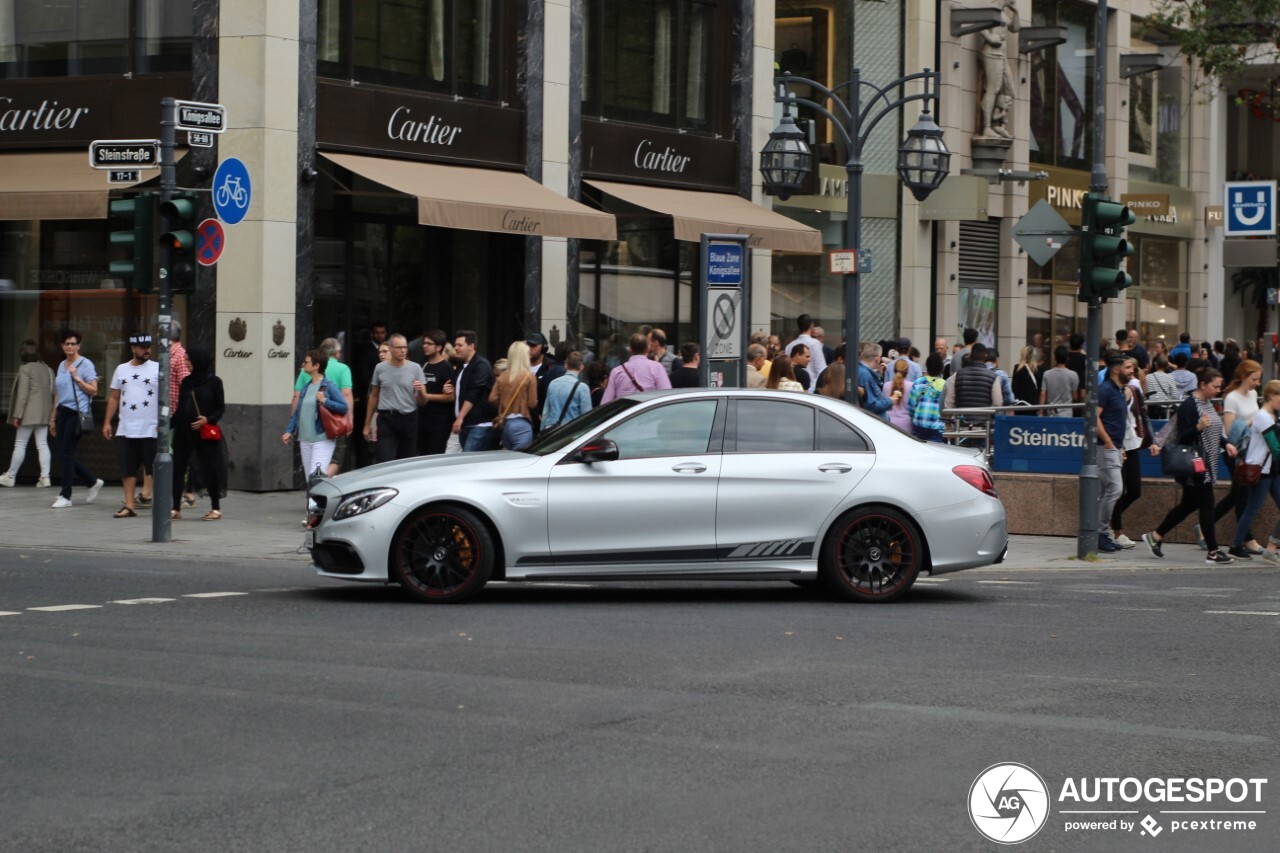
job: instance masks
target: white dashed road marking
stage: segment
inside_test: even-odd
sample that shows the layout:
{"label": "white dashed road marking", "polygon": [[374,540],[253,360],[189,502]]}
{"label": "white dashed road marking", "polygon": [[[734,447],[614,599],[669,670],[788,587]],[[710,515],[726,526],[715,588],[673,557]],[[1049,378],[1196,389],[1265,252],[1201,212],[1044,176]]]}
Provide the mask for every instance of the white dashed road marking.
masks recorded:
{"label": "white dashed road marking", "polygon": [[215,598],[247,595],[250,593],[240,592],[210,592],[208,593],[200,593],[183,595],[184,598],[197,598],[201,599],[208,598]]}
{"label": "white dashed road marking", "polygon": [[81,610],[92,609],[101,609],[103,605],[68,604],[70,605],[63,605],[26,608],[31,611],[56,612]]}
{"label": "white dashed road marking", "polygon": [[21,615],[21,612],[10,612],[0,611],[0,617],[17,615]]}
{"label": "white dashed road marking", "polygon": [[151,604],[170,602],[177,600],[170,598],[138,598],[140,599],[122,600],[117,600],[109,603],[124,605]]}
{"label": "white dashed road marking", "polygon": [[1276,611],[1253,611],[1231,610],[1210,610],[1204,611],[1206,614],[1221,615],[1242,615],[1273,616],[1280,616],[1280,612]]}
{"label": "white dashed road marking", "polygon": [[976,582],[980,584],[1005,585],[1038,585],[1038,582],[1004,580],[1003,580],[980,580]]}

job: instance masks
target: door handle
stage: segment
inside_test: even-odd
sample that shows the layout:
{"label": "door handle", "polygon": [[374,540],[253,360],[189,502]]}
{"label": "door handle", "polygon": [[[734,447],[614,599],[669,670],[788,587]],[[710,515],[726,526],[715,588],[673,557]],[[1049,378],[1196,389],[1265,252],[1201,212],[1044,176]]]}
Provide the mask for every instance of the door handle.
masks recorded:
{"label": "door handle", "polygon": [[828,463],[819,466],[818,470],[825,473],[847,473],[852,470],[852,466],[844,463]]}
{"label": "door handle", "polygon": [[681,473],[700,473],[705,472],[706,466],[700,463],[690,462],[675,465],[672,470]]}

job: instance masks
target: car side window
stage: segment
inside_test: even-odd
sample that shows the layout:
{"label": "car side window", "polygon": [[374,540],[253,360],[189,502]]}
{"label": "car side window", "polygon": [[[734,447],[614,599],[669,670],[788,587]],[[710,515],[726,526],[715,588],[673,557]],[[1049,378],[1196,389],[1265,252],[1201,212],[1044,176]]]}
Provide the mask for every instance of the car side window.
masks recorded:
{"label": "car side window", "polygon": [[819,412],[818,447],[819,451],[838,452],[859,452],[871,450],[864,436],[840,419],[825,412]]}
{"label": "car side window", "polygon": [[814,448],[814,410],[809,406],[778,401],[777,400],[738,400],[736,420],[736,452],[812,452]]}
{"label": "car side window", "polygon": [[613,441],[618,445],[620,459],[627,459],[707,453],[714,425],[717,405],[717,400],[699,400],[670,404],[642,411],[606,432],[602,437]]}

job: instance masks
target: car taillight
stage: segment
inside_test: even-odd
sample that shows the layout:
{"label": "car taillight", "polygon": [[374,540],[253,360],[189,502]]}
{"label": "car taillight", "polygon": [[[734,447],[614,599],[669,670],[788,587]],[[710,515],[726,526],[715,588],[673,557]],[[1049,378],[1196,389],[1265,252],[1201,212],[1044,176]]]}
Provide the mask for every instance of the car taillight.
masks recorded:
{"label": "car taillight", "polygon": [[998,493],[991,474],[986,468],[970,465],[960,465],[953,468],[955,474],[970,485],[987,495],[998,499]]}

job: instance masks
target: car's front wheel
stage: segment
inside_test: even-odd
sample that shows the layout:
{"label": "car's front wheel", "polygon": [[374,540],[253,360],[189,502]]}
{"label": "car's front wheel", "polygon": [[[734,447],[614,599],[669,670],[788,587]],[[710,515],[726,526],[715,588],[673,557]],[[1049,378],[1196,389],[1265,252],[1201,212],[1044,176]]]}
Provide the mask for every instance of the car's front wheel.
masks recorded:
{"label": "car's front wheel", "polygon": [[883,507],[871,507],[852,511],[838,520],[827,537],[820,566],[820,576],[832,590],[842,597],[858,602],[885,602],[894,600],[906,592],[915,581],[923,564],[923,543],[915,527],[898,511]]}
{"label": "car's front wheel", "polygon": [[429,507],[416,511],[401,527],[394,538],[391,550],[392,574],[410,596],[420,601],[435,603],[457,603],[473,597],[486,583],[492,572],[496,549],[490,531],[474,513],[458,507]]}

